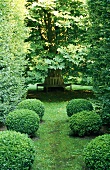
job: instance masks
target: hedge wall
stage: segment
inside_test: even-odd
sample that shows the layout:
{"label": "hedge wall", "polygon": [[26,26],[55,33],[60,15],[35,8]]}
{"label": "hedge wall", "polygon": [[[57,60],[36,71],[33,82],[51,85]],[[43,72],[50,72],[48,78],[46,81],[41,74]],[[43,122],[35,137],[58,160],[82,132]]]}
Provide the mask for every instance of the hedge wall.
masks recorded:
{"label": "hedge wall", "polygon": [[25,86],[25,78],[23,77],[24,71],[25,59],[26,47],[26,43],[24,43],[24,39],[26,38],[27,34],[27,30],[24,24],[25,12],[26,12],[25,7],[25,0],[15,0],[17,1],[10,0],[6,0],[4,1],[0,1],[0,10],[1,8],[0,17],[0,25],[1,23],[0,34],[1,37],[0,42],[0,118],[2,117],[10,111],[13,110],[26,92]]}
{"label": "hedge wall", "polygon": [[103,106],[103,112],[107,113],[106,114],[110,113],[110,0],[98,0],[94,1],[92,0],[88,0],[88,7],[90,19],[90,28],[88,34],[88,39],[87,39],[91,45],[90,44],[90,48],[89,61],[91,61],[91,65],[90,62],[88,67],[93,71],[92,72],[93,80],[94,90],[96,94],[101,101]]}

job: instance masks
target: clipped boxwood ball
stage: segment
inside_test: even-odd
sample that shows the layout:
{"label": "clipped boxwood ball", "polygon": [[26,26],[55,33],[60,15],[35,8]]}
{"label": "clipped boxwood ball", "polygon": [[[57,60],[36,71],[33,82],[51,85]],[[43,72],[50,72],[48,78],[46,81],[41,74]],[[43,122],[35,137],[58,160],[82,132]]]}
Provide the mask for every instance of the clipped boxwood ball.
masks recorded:
{"label": "clipped boxwood ball", "polygon": [[39,126],[39,117],[34,111],[26,109],[17,109],[19,110],[14,110],[14,111],[9,113],[6,117],[6,126],[8,130],[12,130],[23,133],[26,133],[31,136],[34,136],[35,132],[38,130]]}
{"label": "clipped boxwood ball", "polygon": [[90,170],[110,170],[110,134],[104,134],[106,135],[99,136],[94,139],[88,144],[84,150],[84,156],[86,167]]}
{"label": "clipped boxwood ball", "polygon": [[98,114],[93,111],[83,111],[81,112],[80,112],[71,116],[69,121],[70,125],[70,129],[71,129],[73,135],[76,136],[83,136],[87,135],[94,134],[98,133],[101,128],[102,124],[102,122],[101,118]]}
{"label": "clipped boxwood ball", "polygon": [[12,131],[2,131],[4,132],[0,132],[0,170],[30,170],[31,167],[33,163],[35,156],[35,149],[34,145],[32,141],[26,134],[22,134],[18,132]]}
{"label": "clipped boxwood ball", "polygon": [[92,105],[88,100],[84,99],[73,99],[69,101],[66,107],[68,117],[69,116],[70,117],[74,114],[81,111],[85,110],[92,111],[93,110],[93,106]]}
{"label": "clipped boxwood ball", "polygon": [[39,116],[39,117],[41,121],[44,114],[45,109],[44,106],[43,102],[39,101],[41,100],[35,99],[28,99],[21,101],[18,105],[18,109],[22,109],[20,108],[25,109],[27,109],[35,111]]}

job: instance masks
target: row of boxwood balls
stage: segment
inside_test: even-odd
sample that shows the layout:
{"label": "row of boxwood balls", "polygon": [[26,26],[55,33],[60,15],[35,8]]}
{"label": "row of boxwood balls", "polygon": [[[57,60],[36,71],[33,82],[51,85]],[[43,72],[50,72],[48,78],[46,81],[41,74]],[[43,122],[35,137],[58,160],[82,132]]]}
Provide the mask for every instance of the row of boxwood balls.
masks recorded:
{"label": "row of boxwood balls", "polygon": [[[19,103],[17,109],[12,112],[9,113],[6,118],[6,124],[8,131],[1,132],[0,139],[0,163],[1,161],[0,168],[1,170],[5,170],[9,169],[16,170],[29,170],[31,167],[34,160],[35,154],[35,150],[34,145],[30,138],[27,137],[30,136],[34,136],[39,127],[39,124],[44,114],[45,109],[43,104],[40,100],[36,99],[27,99]],[[102,126],[102,122],[100,116],[93,110],[93,106],[92,105],[88,100],[84,99],[74,99],[70,101],[69,101],[66,107],[67,113],[69,117],[69,122],[71,130],[73,135],[78,136],[90,135],[98,132]],[[84,150],[84,154],[86,166],[90,169],[96,169],[100,170],[103,169],[107,170],[110,169],[110,135],[102,135],[92,140]]]}
{"label": "row of boxwood balls", "polygon": [[91,102],[85,99],[74,99],[70,101],[69,100],[69,104],[68,102],[66,109],[67,109],[67,114],[70,118],[69,120],[70,124],[70,128],[73,134],[74,135],[81,136],[90,135],[98,133],[102,126],[102,121],[100,115],[95,112],[94,110]]}
{"label": "row of boxwood balls", "polygon": [[30,137],[34,136],[39,127],[39,124],[42,119],[45,110],[44,105],[40,100],[36,99],[28,99],[24,100],[18,104],[17,109],[9,113],[6,117],[6,119],[5,123],[8,130],[6,131],[0,132],[0,170],[30,170],[32,166],[33,162],[35,158],[35,154],[36,152],[34,144]]}
{"label": "row of boxwood balls", "polygon": [[[69,101],[66,108],[67,110],[67,114],[70,118],[69,119],[69,123],[71,131],[74,136],[83,136],[87,135],[98,134],[102,126],[102,119],[99,114],[95,112],[92,105],[88,100],[84,99],[74,99],[70,101]],[[88,170],[110,170],[110,134],[106,134],[97,137],[90,142],[85,148],[83,153],[85,161],[86,166]]]}
{"label": "row of boxwood balls", "polygon": [[38,130],[40,121],[41,121],[44,114],[45,109],[44,106],[44,105],[40,100],[36,99],[26,99],[19,103],[17,109],[12,112],[9,113],[6,118],[6,125],[8,130],[14,130],[18,132],[25,133],[27,133],[30,137],[34,136],[36,131]]}

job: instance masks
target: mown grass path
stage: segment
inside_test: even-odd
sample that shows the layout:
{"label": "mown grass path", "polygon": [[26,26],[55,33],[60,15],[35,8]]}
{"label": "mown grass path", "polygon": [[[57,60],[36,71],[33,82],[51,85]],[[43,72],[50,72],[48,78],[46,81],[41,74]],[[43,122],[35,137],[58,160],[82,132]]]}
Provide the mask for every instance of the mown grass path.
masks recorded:
{"label": "mown grass path", "polygon": [[43,118],[43,121],[40,125],[40,127],[37,133],[37,137],[33,139],[36,147],[36,153],[37,151],[35,162],[34,162],[32,170],[84,170],[85,168],[83,157],[83,149],[88,143],[91,139],[88,137],[82,138],[74,137],[70,137],[69,133],[70,133],[68,118],[66,112],[66,106],[68,101],[61,101],[57,102],[53,101],[48,102],[44,101],[45,109],[45,114]]}

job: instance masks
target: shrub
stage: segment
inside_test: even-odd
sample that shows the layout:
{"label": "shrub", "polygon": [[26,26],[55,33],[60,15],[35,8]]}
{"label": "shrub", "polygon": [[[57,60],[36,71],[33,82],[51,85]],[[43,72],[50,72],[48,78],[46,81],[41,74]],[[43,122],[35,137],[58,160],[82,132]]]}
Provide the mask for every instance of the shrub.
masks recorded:
{"label": "shrub", "polygon": [[0,132],[0,170],[29,170],[31,167],[33,163],[35,156],[35,150],[34,145],[32,141],[26,134],[22,134],[18,132],[12,131],[2,131],[4,132]]}
{"label": "shrub", "polygon": [[[98,0],[94,1],[90,0],[88,2],[88,10],[91,24],[92,23],[94,23],[88,31],[88,39],[91,45],[89,49],[88,58],[90,61],[94,60],[93,64],[92,62],[88,62],[87,66],[92,72],[91,76],[93,77],[93,88],[95,95],[98,99],[98,100],[102,101],[105,106],[104,105],[104,110],[106,110],[106,113],[110,113],[110,34],[108,34],[108,30],[110,27],[110,18],[108,14],[109,12],[110,14],[109,8],[110,10],[110,0],[101,0],[103,1]],[[100,42],[99,40],[101,36],[102,37],[103,34],[103,37]],[[103,115],[107,117],[110,115]],[[101,29],[100,27],[101,24]],[[95,38],[95,42],[94,40]]]}
{"label": "shrub", "polygon": [[110,124],[110,113],[104,112],[103,111],[100,115],[102,119],[103,125],[105,125],[109,126]]}
{"label": "shrub", "polygon": [[69,117],[76,113],[81,111],[86,110],[90,111],[93,110],[93,106],[92,105],[88,100],[84,99],[73,99],[69,101],[66,107],[67,113],[67,114]]}
{"label": "shrub", "polygon": [[98,132],[100,129],[102,125],[102,122],[100,116],[96,113],[92,111],[83,111],[81,112],[80,112],[76,114],[72,115],[69,122],[70,122],[70,129],[72,130],[72,134],[75,135],[81,136],[93,134],[99,133]]}
{"label": "shrub", "polygon": [[38,129],[39,127],[39,117],[34,111],[26,109],[20,109],[9,113],[6,117],[6,126],[8,130],[12,130],[23,133],[27,133],[28,135],[33,136]]}
{"label": "shrub", "polygon": [[106,135],[99,136],[94,139],[88,144],[84,150],[84,155],[85,163],[88,169],[89,168],[91,170],[109,170],[110,168],[110,134],[104,134]]}
{"label": "shrub", "polygon": [[2,12],[0,12],[0,63],[0,116],[4,119],[7,114],[11,111],[15,109],[17,105],[22,99],[26,94],[27,88],[26,90],[24,73],[25,71],[25,66],[27,63],[25,58],[26,56],[27,46],[25,40],[28,35],[27,33],[27,29],[24,22],[25,16],[26,18],[25,0],[0,0],[0,8]]}
{"label": "shrub", "polygon": [[3,116],[2,118],[0,115],[0,126],[1,128],[4,124]]}
{"label": "shrub", "polygon": [[[103,125],[110,126],[110,103],[108,102],[104,104],[103,107],[103,108],[100,113],[99,113],[102,119]],[[105,102],[106,102],[106,101],[105,100]]]}
{"label": "shrub", "polygon": [[21,108],[26,109],[32,110],[36,112],[39,116],[39,117],[41,121],[44,114],[45,109],[43,104],[40,100],[36,99],[27,99],[25,100],[24,100],[18,104],[18,108],[21,109]]}

